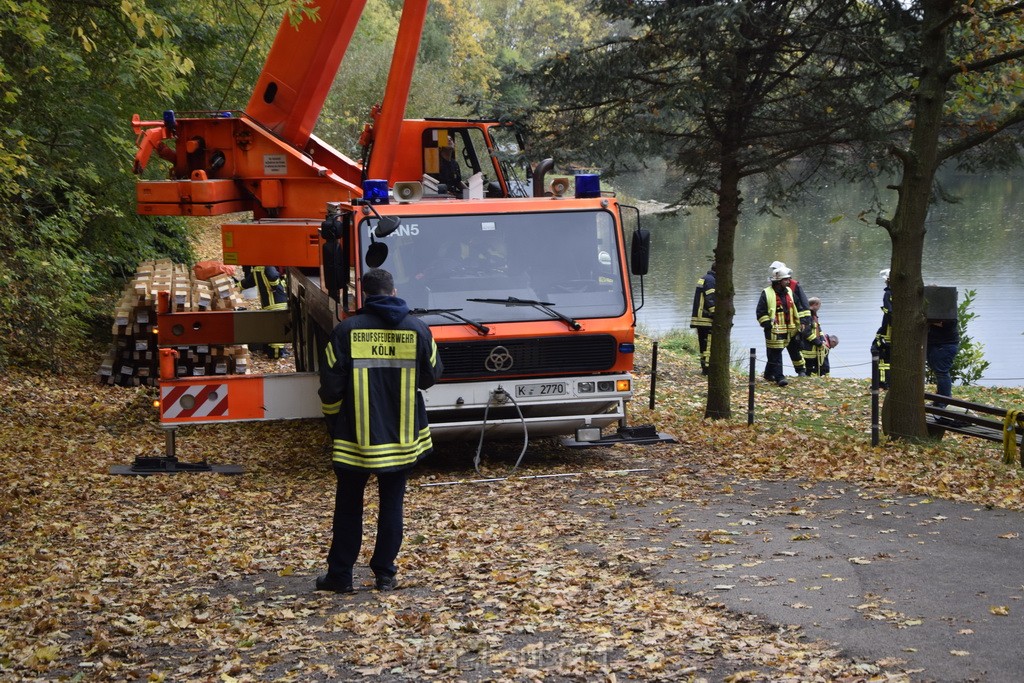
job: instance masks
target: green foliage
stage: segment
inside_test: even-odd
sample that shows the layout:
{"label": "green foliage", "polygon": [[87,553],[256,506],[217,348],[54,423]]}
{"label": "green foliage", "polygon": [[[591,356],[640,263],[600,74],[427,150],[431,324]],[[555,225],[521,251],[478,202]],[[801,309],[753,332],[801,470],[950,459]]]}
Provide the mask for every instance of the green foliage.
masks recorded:
{"label": "green foliage", "polygon": [[671,330],[663,335],[659,342],[659,347],[677,354],[691,356],[695,358],[699,358],[699,347],[697,337],[693,331],[679,330]]}
{"label": "green foliage", "polygon": [[984,346],[968,334],[968,323],[978,316],[970,308],[976,294],[976,290],[967,290],[964,295],[964,299],[958,304],[958,330],[960,338],[960,347],[950,372],[954,380],[964,385],[970,385],[982,378],[990,363],[984,359]]}
{"label": "green foliage", "polygon": [[[960,346],[951,368],[951,376],[954,382],[966,386],[972,385],[983,377],[990,364],[984,357],[984,346],[968,334],[968,323],[978,315],[970,310],[977,290],[967,290],[958,305],[958,331],[960,339]],[[927,372],[927,381],[931,383],[935,381],[934,373],[929,368]]]}
{"label": "green foliage", "polygon": [[[130,164],[134,146],[129,114],[174,108],[173,98],[186,92],[195,62],[179,48],[190,22],[220,22],[211,2],[190,4],[207,8],[206,14],[170,16],[180,3],[162,0],[145,3],[126,0],[75,3],[43,0],[0,4],[0,244],[0,276],[5,295],[0,302],[0,366],[16,363],[61,368],[63,361],[80,348],[94,321],[109,317],[109,297],[142,259],[160,256],[189,260],[183,221],[140,218],[133,211],[134,182]],[[214,52],[218,46],[213,42],[205,48]]]}

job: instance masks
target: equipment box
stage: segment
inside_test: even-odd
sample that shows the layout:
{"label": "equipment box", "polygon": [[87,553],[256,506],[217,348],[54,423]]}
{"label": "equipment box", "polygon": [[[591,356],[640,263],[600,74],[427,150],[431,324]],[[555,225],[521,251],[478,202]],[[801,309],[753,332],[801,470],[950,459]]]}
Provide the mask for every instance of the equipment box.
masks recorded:
{"label": "equipment box", "polygon": [[927,285],[923,288],[926,305],[926,315],[928,320],[952,320],[957,318],[958,296],[957,287]]}

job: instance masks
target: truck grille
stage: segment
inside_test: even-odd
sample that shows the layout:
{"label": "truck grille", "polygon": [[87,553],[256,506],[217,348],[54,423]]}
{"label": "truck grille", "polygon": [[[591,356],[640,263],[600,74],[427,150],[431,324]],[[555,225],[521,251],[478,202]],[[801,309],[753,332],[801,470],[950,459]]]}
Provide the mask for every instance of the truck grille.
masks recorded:
{"label": "truck grille", "polygon": [[587,336],[513,339],[485,341],[438,343],[438,350],[444,365],[443,379],[487,378],[539,374],[556,374],[565,375],[583,372],[596,372],[608,370],[616,361],[617,342],[612,335],[593,335]]}

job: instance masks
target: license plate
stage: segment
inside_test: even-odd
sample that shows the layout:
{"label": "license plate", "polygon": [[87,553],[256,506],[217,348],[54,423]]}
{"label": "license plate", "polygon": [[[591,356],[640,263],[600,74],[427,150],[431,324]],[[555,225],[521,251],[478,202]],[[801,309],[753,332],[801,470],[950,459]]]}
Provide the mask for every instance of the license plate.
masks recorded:
{"label": "license plate", "polygon": [[553,383],[540,383],[516,385],[516,398],[525,397],[554,396],[561,396],[567,394],[567,385],[563,382],[557,382]]}

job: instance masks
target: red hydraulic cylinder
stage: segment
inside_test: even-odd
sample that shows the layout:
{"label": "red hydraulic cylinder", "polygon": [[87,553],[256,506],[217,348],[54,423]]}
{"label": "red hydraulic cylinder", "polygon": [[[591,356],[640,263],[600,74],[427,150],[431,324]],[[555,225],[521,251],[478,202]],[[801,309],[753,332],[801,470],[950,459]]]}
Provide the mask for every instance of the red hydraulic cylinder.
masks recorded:
{"label": "red hydraulic cylinder", "polygon": [[176,362],[179,357],[179,353],[174,349],[163,348],[159,350],[159,378],[162,380],[170,380],[175,378],[176,374]]}

